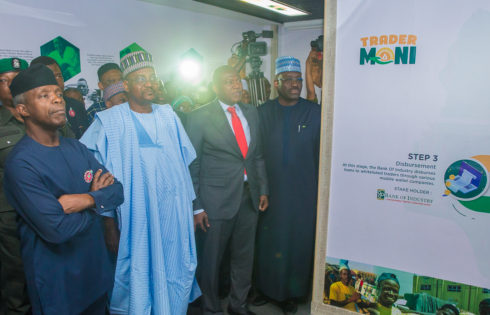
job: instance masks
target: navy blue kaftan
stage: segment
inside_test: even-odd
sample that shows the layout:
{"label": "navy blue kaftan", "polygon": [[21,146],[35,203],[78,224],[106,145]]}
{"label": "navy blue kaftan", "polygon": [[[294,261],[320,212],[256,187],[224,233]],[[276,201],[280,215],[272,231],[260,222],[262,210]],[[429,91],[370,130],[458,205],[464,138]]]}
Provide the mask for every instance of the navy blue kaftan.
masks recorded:
{"label": "navy blue kaftan", "polygon": [[259,107],[260,124],[270,192],[268,209],[260,215],[257,233],[257,253],[256,286],[265,295],[278,301],[283,301],[290,298],[307,296],[309,292],[313,265],[316,213],[319,143],[321,118],[319,105],[300,98],[297,104],[289,107],[280,105],[277,99],[269,101]]}
{"label": "navy blue kaftan", "polygon": [[[5,191],[9,202],[16,210],[19,215],[18,225],[21,239],[21,249],[29,295],[33,309],[33,314],[79,314],[109,290],[113,281],[100,218],[97,213],[115,209],[123,200],[123,187],[116,179],[115,184],[94,192],[89,192],[93,175],[99,169],[105,169],[82,144],[76,140],[60,137],[60,145],[55,147],[43,146],[28,136],[24,136],[15,147],[6,161],[4,182]],[[95,200],[96,208],[66,215],[57,199],[64,194],[82,194],[89,193]]]}

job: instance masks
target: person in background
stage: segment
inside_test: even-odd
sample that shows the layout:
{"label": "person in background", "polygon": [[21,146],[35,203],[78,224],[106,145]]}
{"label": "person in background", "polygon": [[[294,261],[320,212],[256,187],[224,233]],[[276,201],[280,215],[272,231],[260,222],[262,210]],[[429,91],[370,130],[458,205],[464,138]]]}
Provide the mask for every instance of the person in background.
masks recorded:
{"label": "person in background", "polygon": [[251,99],[250,94],[248,90],[248,84],[246,80],[244,79],[242,79],[242,86],[243,86],[241,102],[245,104],[251,104]]}
{"label": "person in background", "polygon": [[184,125],[186,125],[186,118],[188,113],[191,112],[194,106],[194,103],[190,97],[184,96],[180,96],[175,99],[174,99],[170,105],[179,118],[183,124]]}
{"label": "person in background", "polygon": [[266,100],[270,100],[271,90],[271,85],[268,79],[266,78],[264,78],[265,92],[265,98]]}
{"label": "person in background", "polygon": [[157,104],[164,105],[162,104],[167,104],[171,103],[166,99],[168,98],[167,93],[166,87],[163,81],[160,79],[158,83],[158,88],[156,91],[156,95],[154,99],[154,103]]}
{"label": "person in background", "polygon": [[78,88],[68,88],[63,91],[64,98],[69,98],[74,99],[83,104],[85,108],[85,104],[83,96],[81,92]]}
{"label": "person in background", "polygon": [[276,76],[274,84],[279,96],[275,100],[270,100],[258,107],[264,156],[270,188],[270,210],[260,215],[257,233],[257,244],[255,274],[256,289],[261,293],[254,300],[255,305],[265,304],[268,298],[280,303],[285,311],[294,312],[297,308],[297,303],[305,299],[310,293],[313,266],[315,237],[320,133],[320,106],[300,97],[302,82],[300,63],[298,59],[287,56],[276,59]]}
{"label": "person in background", "polygon": [[460,313],[459,309],[453,304],[446,304],[444,305],[436,311],[436,315],[459,315]]}
{"label": "person in background", "polygon": [[[100,90],[104,92],[107,87],[118,82],[122,81],[122,73],[119,67],[116,63],[107,63],[101,66],[100,66],[97,72],[98,78],[99,79],[98,86]],[[92,104],[87,110],[88,121],[90,125],[93,121],[96,113],[108,109],[104,101],[103,101]]]}
{"label": "person in background", "polygon": [[0,59],[0,105],[4,105],[11,113],[15,112],[13,105],[12,97],[9,86],[14,78],[21,70],[25,70],[28,66],[27,62],[23,59],[14,57],[12,58],[8,58]]}
{"label": "person in background", "polygon": [[[117,219],[119,226],[112,229],[120,231],[119,246],[115,245],[118,251],[115,281],[110,306],[111,314],[185,314],[189,302],[201,295],[194,276],[197,264],[192,209],[192,201],[195,197],[188,166],[195,159],[195,152],[178,118],[169,106],[153,104],[159,81],[154,69],[151,55],[143,50],[126,54],[120,61],[129,102],[99,112],[81,140],[95,155],[124,184],[126,200],[116,211],[106,214]],[[115,220],[104,220],[107,228]]]}
{"label": "person in background", "polygon": [[27,69],[28,64],[25,60],[18,58],[6,58],[0,60],[0,100],[2,104],[0,107],[0,160],[0,314],[28,314],[31,308],[28,297],[26,282],[20,250],[20,244],[19,235],[16,222],[16,214],[14,209],[8,202],[4,193],[3,179],[6,158],[16,144],[25,135],[25,129],[22,117],[19,116],[13,105],[12,97],[9,86],[13,80],[21,70]]}
{"label": "person in background", "polygon": [[187,113],[191,112],[193,109],[194,103],[190,97],[186,96],[180,96],[178,97],[172,101],[171,106],[176,112]]}
{"label": "person in background", "polygon": [[98,215],[105,211],[112,210],[123,202],[123,187],[93,156],[79,141],[59,136],[58,130],[66,123],[65,105],[62,92],[51,69],[42,64],[35,64],[21,72],[14,78],[10,87],[16,109],[24,121],[26,133],[11,152],[5,163],[4,187],[7,199],[19,215],[18,226],[22,246],[21,250],[33,314],[85,314],[102,315],[106,313],[107,293],[113,283],[108,259]]}
{"label": "person in background", "polygon": [[305,73],[306,81],[306,88],[307,92],[306,99],[315,103],[319,103],[319,98],[316,93],[315,86],[321,89],[322,85],[322,75],[323,71],[322,66],[323,66],[322,62],[323,58],[322,52],[317,51],[316,49],[312,48],[310,52],[306,61],[306,69]]}
{"label": "person in background", "polygon": [[479,314],[482,315],[490,315],[490,298],[488,298],[483,300],[482,300],[479,305]]}
{"label": "person in background", "polygon": [[83,78],[79,78],[77,82],[77,88],[80,92],[82,95],[82,97],[86,97],[87,96],[89,92],[89,88],[87,80]]}
{"label": "person in background", "polygon": [[340,281],[333,283],[330,287],[330,293],[329,298],[331,305],[342,307],[351,311],[355,312],[359,312],[359,307],[356,302],[360,302],[360,294],[356,292],[354,287],[351,282],[351,272],[347,265],[342,264],[339,269]]}
{"label": "person in background", "polygon": [[110,85],[104,89],[104,101],[106,105],[107,108],[111,108],[111,107],[125,103],[128,101],[127,93],[124,87],[124,85],[122,81],[117,82],[117,83]]}
{"label": "person in background", "polygon": [[[72,98],[67,97],[64,99],[66,106],[66,114],[68,121],[69,126],[77,139],[79,139],[88,127],[89,124],[86,110],[84,104]],[[64,90],[64,79],[60,68],[56,61],[53,58],[45,56],[41,56],[36,58],[31,61],[31,65],[42,64],[48,67],[53,73],[57,81],[59,86],[62,91]]]}
{"label": "person in background", "polygon": [[203,105],[210,103],[216,97],[214,92],[211,87],[210,84],[203,82],[198,86],[193,95],[192,99],[195,101],[194,108],[195,109]]}

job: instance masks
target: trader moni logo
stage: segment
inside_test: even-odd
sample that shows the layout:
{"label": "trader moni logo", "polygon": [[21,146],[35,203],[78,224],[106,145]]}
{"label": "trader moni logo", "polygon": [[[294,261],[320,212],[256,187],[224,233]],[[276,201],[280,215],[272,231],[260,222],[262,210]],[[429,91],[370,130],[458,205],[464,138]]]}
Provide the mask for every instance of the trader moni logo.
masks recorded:
{"label": "trader moni logo", "polygon": [[362,47],[360,49],[360,65],[368,64],[373,65],[377,64],[382,65],[393,64],[397,65],[404,64],[415,64],[416,60],[416,46],[417,36],[412,34],[403,34],[397,35],[393,34],[391,35],[369,36],[360,38]]}

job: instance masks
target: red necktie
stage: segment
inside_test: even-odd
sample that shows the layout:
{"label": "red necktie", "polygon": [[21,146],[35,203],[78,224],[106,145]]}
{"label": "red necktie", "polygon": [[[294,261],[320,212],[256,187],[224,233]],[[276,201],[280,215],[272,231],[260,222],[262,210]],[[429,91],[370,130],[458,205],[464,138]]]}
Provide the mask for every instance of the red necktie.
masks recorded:
{"label": "red necktie", "polygon": [[232,119],[232,125],[235,136],[236,139],[241,152],[244,158],[246,157],[248,149],[248,145],[240,118],[236,115],[236,110],[233,106],[229,106],[227,110],[231,113]]}

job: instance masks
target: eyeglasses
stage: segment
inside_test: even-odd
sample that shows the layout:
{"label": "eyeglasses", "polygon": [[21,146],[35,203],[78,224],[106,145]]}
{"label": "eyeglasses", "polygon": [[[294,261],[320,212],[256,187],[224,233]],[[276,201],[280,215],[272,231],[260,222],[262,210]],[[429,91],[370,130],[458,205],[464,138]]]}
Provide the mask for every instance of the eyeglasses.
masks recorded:
{"label": "eyeglasses", "polygon": [[223,83],[225,85],[230,85],[241,84],[241,80],[239,79],[227,79],[229,80],[224,80]]}
{"label": "eyeglasses", "polygon": [[294,82],[298,82],[296,83],[301,84],[303,82],[303,78],[299,77],[301,78],[280,78],[279,80],[284,83],[290,85],[288,84],[292,84]]}
{"label": "eyeglasses", "polygon": [[153,84],[158,83],[159,79],[154,75],[153,75],[149,78],[148,78],[144,76],[140,75],[133,78],[132,78],[129,80],[137,84],[145,84],[148,82],[152,83]]}

